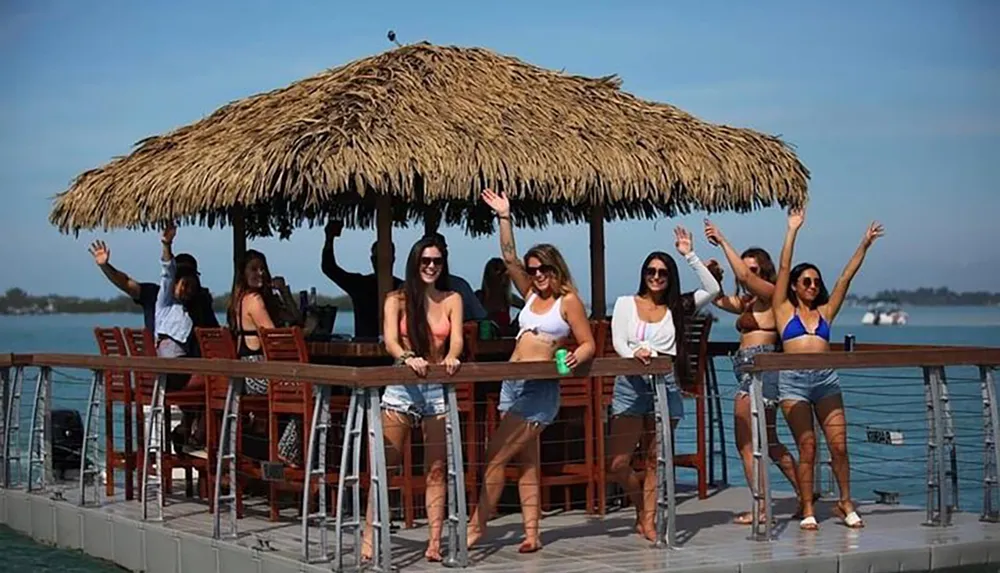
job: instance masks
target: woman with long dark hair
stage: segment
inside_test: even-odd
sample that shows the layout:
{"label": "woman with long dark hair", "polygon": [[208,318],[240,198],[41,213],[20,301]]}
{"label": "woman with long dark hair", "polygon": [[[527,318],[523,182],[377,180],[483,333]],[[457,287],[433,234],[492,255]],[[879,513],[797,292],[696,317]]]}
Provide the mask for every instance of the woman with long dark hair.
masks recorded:
{"label": "woman with long dark hair", "polygon": [[[534,245],[524,256],[523,262],[517,258],[510,215],[510,202],[504,194],[485,189],[481,196],[499,217],[501,254],[516,288],[525,299],[525,305],[519,316],[520,331],[510,361],[552,361],[556,352],[571,336],[577,343],[577,348],[566,356],[566,365],[572,368],[591,359],[596,351],[593,335],[582,303],[563,257],[554,246],[546,244]],[[559,410],[560,386],[559,380],[504,380],[501,390],[499,408],[503,417],[488,445],[482,492],[468,525],[468,545],[473,546],[484,534],[487,523],[504,489],[506,465],[516,460],[522,468],[518,483],[525,537],[519,548],[520,553],[531,553],[543,548],[539,535],[540,505],[539,459],[536,441],[545,427],[553,422]]]}
{"label": "woman with long dark hair", "polygon": [[524,302],[521,298],[513,294],[511,279],[503,259],[494,256],[485,264],[480,290],[476,291],[477,296],[488,314],[488,318],[497,325],[501,336],[506,336],[511,328],[511,319],[510,314],[511,308],[523,308]]}
{"label": "woman with long dark hair", "polygon": [[[803,518],[799,528],[806,530],[818,530],[813,507],[813,473],[816,445],[813,422],[814,416],[819,420],[830,451],[832,469],[841,495],[834,511],[849,528],[859,528],[865,525],[856,512],[850,493],[850,468],[847,447],[847,431],[839,378],[833,369],[783,371],[779,373],[778,387],[780,403],[787,422],[794,436],[799,454],[797,473]],[[850,284],[863,262],[868,249],[885,231],[876,221],[869,225],[859,246],[829,293],[818,268],[810,263],[801,263],[792,268],[793,251],[797,234],[804,221],[804,209],[791,209],[788,216],[788,227],[781,253],[780,265],[772,301],[772,306],[785,353],[805,353],[828,352],[831,327],[847,295]]]}
{"label": "woman with long dark hair", "polygon": [[[227,312],[228,323],[236,338],[238,359],[250,362],[264,361],[264,356],[258,332],[261,328],[275,328],[275,320],[282,312],[281,302],[272,288],[271,276],[265,255],[258,251],[251,249],[246,252],[240,263],[234,279],[234,285]],[[279,458],[289,465],[301,465],[301,442],[298,419],[288,418],[278,444]],[[265,378],[245,378],[244,383],[245,392],[250,395],[267,395],[269,381]]]}
{"label": "woman with long dark hair", "polygon": [[674,428],[683,416],[683,404],[677,380],[684,380],[688,374],[688,361],[684,338],[687,314],[692,313],[715,298],[720,288],[718,282],[694,252],[690,232],[679,226],[675,229],[675,242],[677,250],[699,277],[702,288],[682,296],[677,264],[669,254],[658,251],[649,254],[641,266],[639,284],[636,295],[619,297],[615,304],[611,323],[614,348],[621,357],[634,358],[646,364],[655,356],[672,356],[675,370],[652,381],[647,376],[616,376],[614,386],[608,448],[608,472],[622,487],[636,509],[636,527],[638,534],[650,541],[655,541],[656,465],[648,465],[643,484],[632,468],[632,455],[643,434],[647,434],[649,446],[646,459],[655,460],[657,441],[655,436],[654,393],[649,382],[666,384],[670,422]]}
{"label": "woman with long dark hair", "polygon": [[[412,247],[407,260],[403,288],[388,294],[384,302],[383,333],[386,350],[395,360],[397,365],[405,365],[420,377],[425,377],[429,364],[443,364],[450,375],[457,371],[463,347],[463,313],[461,295],[448,289],[449,275],[446,247],[438,238],[431,236],[417,241]],[[446,509],[445,391],[441,383],[424,382],[417,384],[387,386],[382,398],[382,421],[386,450],[386,465],[391,468],[399,463],[407,437],[413,426],[420,424],[423,430],[424,472],[426,483],[425,497],[429,534],[425,558],[433,562],[441,561],[441,538]],[[372,508],[370,503],[362,553],[362,559],[372,559]]]}
{"label": "woman with long dark hair", "polygon": [[[738,368],[758,354],[777,351],[779,340],[771,303],[775,288],[776,270],[770,255],[762,248],[752,247],[739,254],[715,225],[705,218],[705,235],[709,242],[722,249],[735,275],[735,293],[729,296],[721,292],[714,302],[718,308],[738,315],[736,327],[740,334],[740,349],[732,356],[738,384],[734,400],[734,424],[736,445],[741,458],[748,486],[753,487],[752,460],[753,456],[750,387],[755,379],[760,385],[764,401],[769,456],[778,466],[798,495],[799,489],[795,469],[795,459],[779,439],[776,427],[776,407],[778,396],[778,372],[741,372]],[[752,512],[742,512],[735,517],[734,522],[740,524],[753,524]]]}

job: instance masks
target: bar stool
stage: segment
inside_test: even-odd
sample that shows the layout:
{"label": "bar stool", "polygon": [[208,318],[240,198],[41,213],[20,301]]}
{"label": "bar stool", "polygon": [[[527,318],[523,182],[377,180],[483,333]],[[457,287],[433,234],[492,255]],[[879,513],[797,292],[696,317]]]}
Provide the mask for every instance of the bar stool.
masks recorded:
{"label": "bar stool", "polygon": [[[104,370],[105,463],[107,472],[106,487],[106,495],[110,498],[114,497],[115,483],[115,469],[123,469],[125,474],[125,500],[134,500],[135,471],[137,459],[134,451],[133,428],[135,421],[133,414],[134,397],[131,372],[125,370]],[[121,329],[117,327],[107,328],[94,328],[95,336],[101,356],[127,357],[129,353]],[[124,450],[115,450],[113,406],[117,403],[123,404]],[[138,442],[142,442],[141,417]],[[140,417],[142,408],[138,405]]]}

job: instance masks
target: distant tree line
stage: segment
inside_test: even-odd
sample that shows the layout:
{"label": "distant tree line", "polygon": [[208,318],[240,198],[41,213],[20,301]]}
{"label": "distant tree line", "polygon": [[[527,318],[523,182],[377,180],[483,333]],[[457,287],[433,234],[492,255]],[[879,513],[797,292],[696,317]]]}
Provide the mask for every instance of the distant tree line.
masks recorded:
{"label": "distant tree line", "polygon": [[[123,295],[107,299],[54,295],[32,295],[19,288],[10,288],[0,298],[0,314],[7,315],[34,314],[70,314],[141,313],[141,308],[130,298]],[[317,295],[317,305],[333,305],[343,310],[351,309],[351,302],[348,296],[331,297],[324,295]],[[214,297],[213,305],[216,312],[226,312],[229,300],[229,292],[227,294]]]}
{"label": "distant tree line", "polygon": [[921,306],[995,306],[1000,305],[1000,293],[983,291],[954,292],[945,287],[934,288],[923,287],[913,290],[883,290],[870,297],[866,296],[848,295],[848,301],[856,303],[866,304],[877,301],[893,301],[904,305]]}

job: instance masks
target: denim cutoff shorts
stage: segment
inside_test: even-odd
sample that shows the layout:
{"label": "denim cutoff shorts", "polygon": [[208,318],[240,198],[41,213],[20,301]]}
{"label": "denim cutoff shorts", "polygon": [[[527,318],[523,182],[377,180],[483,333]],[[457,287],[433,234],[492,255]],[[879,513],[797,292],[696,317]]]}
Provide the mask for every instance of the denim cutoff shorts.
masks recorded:
{"label": "denim cutoff shorts", "polygon": [[815,404],[824,398],[841,393],[839,378],[835,370],[831,369],[821,369],[817,370],[786,370],[780,371],[778,383],[780,400],[805,401]]}
{"label": "denim cutoff shorts", "polygon": [[772,404],[776,403],[779,395],[778,383],[779,371],[743,372],[738,371],[740,367],[751,362],[752,358],[757,354],[775,352],[777,346],[769,344],[765,345],[757,345],[739,349],[732,357],[732,362],[738,385],[736,396],[743,394],[749,394],[752,381],[757,377],[761,381],[762,396],[765,402]]}
{"label": "denim cutoff shorts", "polygon": [[387,386],[382,396],[381,403],[382,408],[402,413],[419,419],[426,416],[433,417],[444,415],[446,411],[446,404],[443,385],[439,383],[428,382],[404,385],[395,385]]}
{"label": "denim cutoff shorts", "polygon": [[[626,376],[620,375],[615,378],[611,411],[612,416],[642,416],[654,414],[655,392],[649,382],[649,376],[635,375]],[[684,415],[683,399],[673,373],[653,376],[663,382],[667,389],[668,411],[671,419],[683,419]]]}
{"label": "denim cutoff shorts", "polygon": [[546,426],[552,423],[558,413],[560,402],[560,384],[558,380],[504,380],[501,387],[498,409],[501,413],[514,413],[528,421],[542,426]]}

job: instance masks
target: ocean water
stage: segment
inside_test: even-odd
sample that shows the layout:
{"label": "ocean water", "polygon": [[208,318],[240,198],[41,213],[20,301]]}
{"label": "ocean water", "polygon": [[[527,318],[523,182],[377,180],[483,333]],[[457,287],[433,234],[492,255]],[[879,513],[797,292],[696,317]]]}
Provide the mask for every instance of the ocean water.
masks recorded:
{"label": "ocean water", "polygon": [[0,552],[3,556],[3,570],[13,573],[120,573],[124,570],[111,563],[89,557],[81,552],[54,548],[39,544],[29,537],[20,534],[6,527],[0,526]]}
{"label": "ocean water", "polygon": [[[849,452],[851,457],[853,498],[864,501],[874,499],[874,488],[898,492],[904,502],[923,506],[925,493],[927,436],[922,376],[918,368],[888,370],[840,371],[848,422]],[[910,323],[905,326],[867,326],[860,324],[864,308],[845,308],[833,326],[834,341],[852,333],[860,343],[933,344],[1000,347],[1000,308],[988,307],[909,307]],[[58,352],[63,353],[97,353],[92,329],[97,326],[142,326],[142,317],[137,314],[91,315],[0,316],[0,353]],[[947,373],[956,440],[960,510],[977,512],[982,504],[983,437],[981,389],[978,369],[971,367],[948,368]],[[742,471],[732,443],[732,398],[736,388],[731,362],[723,357],[715,359],[725,425],[726,455],[730,485],[743,487]],[[56,370],[53,379],[53,407],[85,411],[90,374],[81,371]],[[23,570],[46,571],[42,558],[54,550],[0,532],[0,548],[6,556],[15,544]],[[687,418],[680,424],[676,437],[679,454],[694,449],[693,401],[686,400]],[[712,329],[712,340],[738,340],[731,316],[722,314]],[[870,444],[866,432],[871,429],[896,431],[902,435],[902,445]],[[23,436],[26,441],[34,379],[27,375],[21,411]],[[74,569],[58,568],[73,571],[106,571],[105,565],[81,561],[79,555],[71,552]],[[349,334],[354,322],[349,311],[339,314],[334,332]],[[794,442],[779,415],[779,436],[795,454]],[[771,482],[776,490],[790,489],[773,467]],[[694,472],[678,468],[678,482],[694,483]],[[824,483],[830,480],[828,471],[823,477]],[[121,436],[120,422],[115,434]]]}

